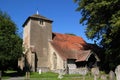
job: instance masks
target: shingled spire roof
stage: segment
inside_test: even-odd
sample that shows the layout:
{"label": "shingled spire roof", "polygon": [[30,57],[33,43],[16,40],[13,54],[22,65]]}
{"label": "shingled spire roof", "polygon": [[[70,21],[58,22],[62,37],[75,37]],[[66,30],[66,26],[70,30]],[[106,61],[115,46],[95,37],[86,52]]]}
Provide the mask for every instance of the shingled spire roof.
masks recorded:
{"label": "shingled spire roof", "polygon": [[36,19],[36,20],[40,19],[45,21],[50,22],[52,23],[53,21],[39,14],[33,14],[33,15],[28,17],[24,23],[23,26],[24,27],[27,22],[31,19]]}

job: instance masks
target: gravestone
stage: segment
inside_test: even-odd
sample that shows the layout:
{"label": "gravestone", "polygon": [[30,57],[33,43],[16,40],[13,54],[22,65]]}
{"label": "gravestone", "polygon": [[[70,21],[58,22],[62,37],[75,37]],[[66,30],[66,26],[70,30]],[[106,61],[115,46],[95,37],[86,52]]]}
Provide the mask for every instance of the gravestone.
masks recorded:
{"label": "gravestone", "polygon": [[118,65],[115,70],[116,78],[116,80],[120,80],[120,65]]}
{"label": "gravestone", "polygon": [[97,67],[93,68],[91,70],[93,77],[94,75],[94,80],[98,80],[97,79],[99,76],[99,68]]}
{"label": "gravestone", "polygon": [[63,77],[62,73],[61,75],[60,73],[58,76],[58,79],[62,79]]}
{"label": "gravestone", "polygon": [[64,70],[60,70],[58,77],[58,79],[62,79],[64,74],[63,71]]}
{"label": "gravestone", "polygon": [[104,74],[105,75],[101,75],[101,80],[107,80],[107,76]]}
{"label": "gravestone", "polygon": [[109,73],[109,80],[115,80],[115,73],[111,70]]}

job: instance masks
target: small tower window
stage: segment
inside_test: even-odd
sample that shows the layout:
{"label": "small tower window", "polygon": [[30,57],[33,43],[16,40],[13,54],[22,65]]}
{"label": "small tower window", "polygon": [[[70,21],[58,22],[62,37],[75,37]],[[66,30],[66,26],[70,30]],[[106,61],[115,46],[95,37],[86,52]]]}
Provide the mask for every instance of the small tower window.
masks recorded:
{"label": "small tower window", "polygon": [[39,24],[42,25],[44,25],[44,21],[43,20],[39,20]]}

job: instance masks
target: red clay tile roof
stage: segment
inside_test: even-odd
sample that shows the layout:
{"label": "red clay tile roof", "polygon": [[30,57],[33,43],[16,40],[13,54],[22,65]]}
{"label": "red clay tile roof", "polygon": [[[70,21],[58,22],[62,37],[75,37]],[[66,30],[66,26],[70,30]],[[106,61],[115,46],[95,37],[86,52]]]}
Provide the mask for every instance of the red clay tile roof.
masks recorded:
{"label": "red clay tile roof", "polygon": [[63,60],[72,59],[76,59],[76,62],[81,61],[85,61],[89,58],[87,57],[90,56],[91,52],[90,54],[90,50],[86,50],[88,45],[87,44],[81,37],[71,35],[65,34],[53,33],[53,41],[52,39],[51,43],[54,48],[62,58]]}

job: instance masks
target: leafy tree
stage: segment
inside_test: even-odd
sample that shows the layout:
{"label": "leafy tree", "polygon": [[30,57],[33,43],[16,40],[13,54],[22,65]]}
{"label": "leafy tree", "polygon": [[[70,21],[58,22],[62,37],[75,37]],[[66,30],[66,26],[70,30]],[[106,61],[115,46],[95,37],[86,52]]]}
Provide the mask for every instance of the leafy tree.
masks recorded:
{"label": "leafy tree", "polygon": [[71,33],[64,33],[68,35],[77,36],[75,34]]}
{"label": "leafy tree", "polygon": [[80,11],[82,15],[81,20],[80,18],[80,23],[84,24],[88,27],[86,27],[86,32],[85,32],[87,37],[90,39],[98,41],[97,40],[101,41],[100,42],[99,46],[100,44],[105,50],[105,56],[106,54],[104,64],[108,64],[108,67],[107,68],[113,69],[117,66],[116,65],[120,64],[119,59],[120,61],[120,33],[119,35],[120,29],[120,0],[74,0],[74,1],[79,4],[78,5],[77,11]]}
{"label": "leafy tree", "polygon": [[22,40],[19,36],[17,30],[17,28],[14,22],[12,21],[7,13],[0,11],[0,70],[4,70],[10,68],[15,68],[17,65],[18,57],[20,57],[22,52]]}

